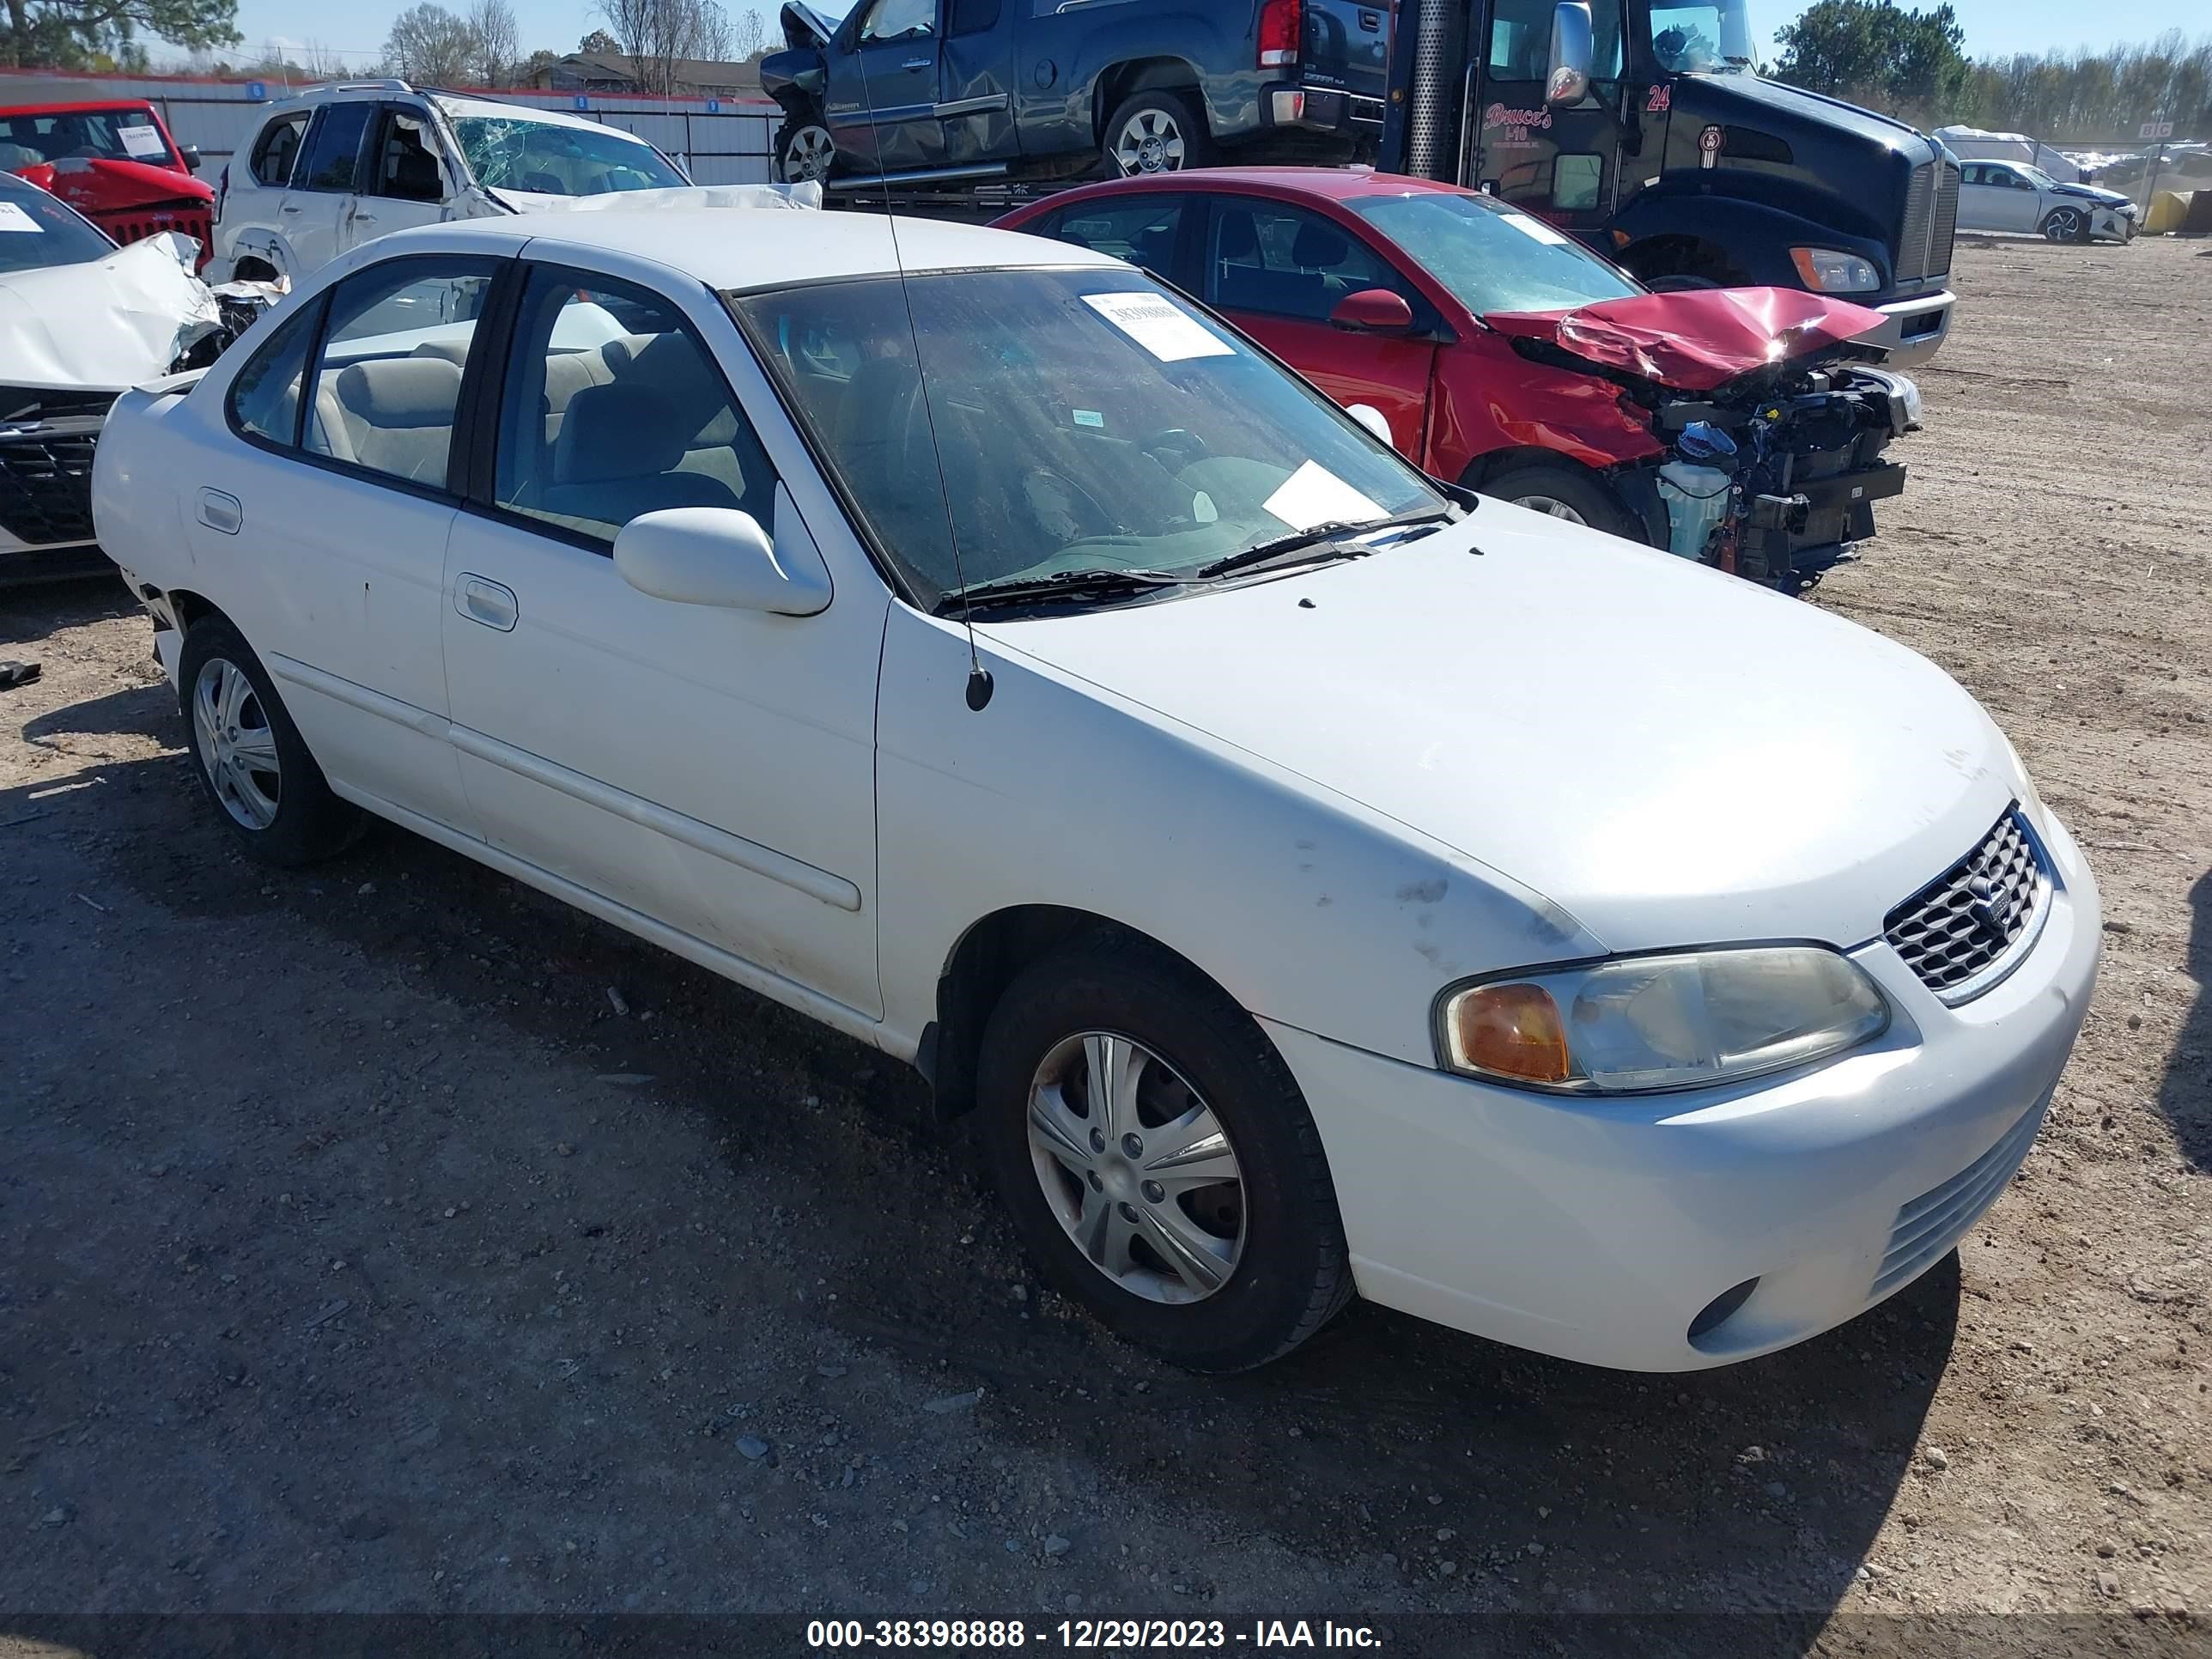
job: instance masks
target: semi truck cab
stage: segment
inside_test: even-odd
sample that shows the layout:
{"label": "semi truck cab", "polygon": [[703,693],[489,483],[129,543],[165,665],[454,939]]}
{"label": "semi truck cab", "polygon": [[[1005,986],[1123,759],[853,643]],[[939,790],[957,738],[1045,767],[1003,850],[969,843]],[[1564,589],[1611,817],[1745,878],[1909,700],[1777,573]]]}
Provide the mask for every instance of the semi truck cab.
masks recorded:
{"label": "semi truck cab", "polygon": [[1761,78],[1756,72],[1748,0],[1401,0],[1382,144],[1383,167],[1480,188],[1553,222],[1659,289],[1755,285],[1800,288],[1870,307],[1886,319],[1873,338],[1901,367],[1932,358],[1948,334],[1955,301],[1948,285],[1961,169],[1942,144],[1908,126],[1844,102]]}

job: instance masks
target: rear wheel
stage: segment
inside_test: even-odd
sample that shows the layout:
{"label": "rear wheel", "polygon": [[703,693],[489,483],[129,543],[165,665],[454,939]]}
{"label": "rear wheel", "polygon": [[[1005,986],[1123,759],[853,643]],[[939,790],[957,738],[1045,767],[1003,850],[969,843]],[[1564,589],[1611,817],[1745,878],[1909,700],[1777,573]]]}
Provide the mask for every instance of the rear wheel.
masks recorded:
{"label": "rear wheel", "polygon": [[1567,467],[1537,463],[1510,467],[1477,485],[1480,493],[1565,521],[1634,540],[1642,541],[1629,515],[1602,484]]}
{"label": "rear wheel", "polygon": [[2046,240],[2055,243],[2085,243],[2090,240],[2090,222],[2087,215],[2080,209],[2062,206],[2053,210],[2045,221],[2042,229]]}
{"label": "rear wheel", "polygon": [[781,180],[787,183],[823,182],[829,178],[836,153],[834,138],[818,118],[787,120],[779,131],[776,145],[777,170]]}
{"label": "rear wheel", "polygon": [[362,814],[333,793],[279,698],[266,670],[231,623],[217,615],[196,622],[186,633],[179,660],[179,683],[190,749],[203,786],[245,853],[257,860],[284,867],[307,864],[340,851],[358,838],[367,824]]}
{"label": "rear wheel", "polygon": [[1126,176],[1177,171],[1203,166],[1211,159],[1212,145],[1202,119],[1186,96],[1170,90],[1148,90],[1123,100],[1108,119],[1102,156],[1109,173]]}
{"label": "rear wheel", "polygon": [[1196,1371],[1231,1372],[1263,1364],[1304,1341],[1350,1299],[1352,1285],[1332,1183],[1312,1117],[1280,1057],[1247,1014],[1186,965],[1141,941],[1103,937],[1068,947],[1025,969],[1002,997],[986,1029],[979,1072],[979,1129],[1004,1199],[1045,1278],[1123,1336]]}

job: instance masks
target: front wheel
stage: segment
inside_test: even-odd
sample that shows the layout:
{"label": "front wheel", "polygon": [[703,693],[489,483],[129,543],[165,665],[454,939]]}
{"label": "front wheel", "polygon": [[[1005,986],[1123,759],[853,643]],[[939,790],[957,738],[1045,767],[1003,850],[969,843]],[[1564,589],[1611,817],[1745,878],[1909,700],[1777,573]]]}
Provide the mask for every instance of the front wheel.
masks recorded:
{"label": "front wheel", "polygon": [[1480,493],[1571,523],[1639,542],[1643,540],[1626,512],[1599,482],[1564,466],[1534,464],[1510,467],[1479,484]]}
{"label": "front wheel", "polygon": [[1204,166],[1211,159],[1212,144],[1201,118],[1185,95],[1173,91],[1156,90],[1139,93],[1122,101],[1109,118],[1102,156],[1109,173],[1124,176],[1178,171]]}
{"label": "front wheel", "polygon": [[1269,1041],[1245,1012],[1181,962],[1139,941],[1106,937],[1064,949],[1026,969],[1006,992],[987,1025],[978,1077],[980,1131],[1002,1195],[1045,1278],[1122,1336],[1193,1370],[1223,1374],[1255,1367],[1285,1353],[1314,1334],[1351,1298],[1352,1283],[1344,1236],[1320,1138],[1297,1086]]}
{"label": "front wheel", "polygon": [[2055,243],[2085,243],[2090,240],[2090,223],[2087,215],[2077,209],[2061,206],[2051,212],[2044,222],[2043,234],[2047,240]]}
{"label": "front wheel", "polygon": [[787,120],[779,131],[776,146],[777,171],[781,183],[827,182],[836,155],[835,140],[819,119],[809,118]]}

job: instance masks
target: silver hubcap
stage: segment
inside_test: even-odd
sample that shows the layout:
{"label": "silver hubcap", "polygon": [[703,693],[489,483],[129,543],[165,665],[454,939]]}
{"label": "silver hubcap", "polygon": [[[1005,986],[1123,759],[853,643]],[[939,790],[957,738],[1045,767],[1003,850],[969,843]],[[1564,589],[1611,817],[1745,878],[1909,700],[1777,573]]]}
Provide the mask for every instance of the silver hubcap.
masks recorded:
{"label": "silver hubcap", "polygon": [[1129,1037],[1089,1031],[1064,1040],[1047,1055],[1032,1082],[1027,1133],[1034,1170],[1049,1206],[1068,1236],[1094,1267],[1121,1287],[1152,1302],[1188,1304],[1218,1291],[1234,1273],[1245,1239],[1245,1205],[1240,1170],[1227,1133],[1210,1108],[1164,1060]]}
{"label": "silver hubcap", "polygon": [[784,159],[784,170],[787,182],[817,181],[828,177],[836,147],[830,135],[822,127],[809,126],[793,134],[788,143]]}
{"label": "silver hubcap", "polygon": [[250,679],[233,664],[217,657],[203,665],[194,684],[191,703],[202,764],[217,797],[235,821],[249,830],[266,830],[277,814],[281,795],[280,763],[274,734]]}
{"label": "silver hubcap", "polygon": [[2052,216],[2046,224],[2046,235],[2054,240],[2071,240],[2078,233],[2078,217],[2072,211],[2063,210]]}
{"label": "silver hubcap", "polygon": [[1583,516],[1570,505],[1554,497],[1540,495],[1534,495],[1517,498],[1515,505],[1579,526],[1587,523]]}
{"label": "silver hubcap", "polygon": [[1181,170],[1185,158],[1185,141],[1175,119],[1164,111],[1146,110],[1137,112],[1125,123],[1114,145],[1113,156],[1123,175]]}

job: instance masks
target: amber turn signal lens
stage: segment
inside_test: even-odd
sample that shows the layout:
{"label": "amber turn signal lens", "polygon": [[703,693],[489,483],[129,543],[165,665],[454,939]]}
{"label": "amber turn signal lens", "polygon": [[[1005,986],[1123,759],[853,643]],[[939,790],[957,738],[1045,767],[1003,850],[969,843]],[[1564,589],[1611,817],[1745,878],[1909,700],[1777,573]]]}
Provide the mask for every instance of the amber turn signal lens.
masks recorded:
{"label": "amber turn signal lens", "polygon": [[1573,1080],[1574,1070],[1559,1012],[1551,994],[1540,986],[1522,983],[1479,987],[1462,994],[1449,1006],[1446,1035],[1455,1066],[1529,1083],[1562,1084]]}

